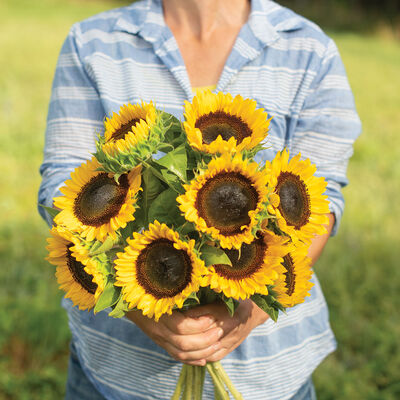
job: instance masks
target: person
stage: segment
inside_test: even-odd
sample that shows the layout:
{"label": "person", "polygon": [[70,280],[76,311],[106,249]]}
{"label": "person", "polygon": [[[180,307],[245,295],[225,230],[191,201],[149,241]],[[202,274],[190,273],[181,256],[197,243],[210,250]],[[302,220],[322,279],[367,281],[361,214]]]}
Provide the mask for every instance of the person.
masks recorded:
{"label": "person", "polygon": [[[309,158],[328,182],[326,190],[330,203],[328,234],[314,238],[310,251],[313,262],[317,260],[329,236],[336,233],[344,206],[341,188],[347,184],[346,169],[354,141],[361,129],[343,65],[334,42],[313,23],[270,0],[140,0],[129,6],[101,13],[73,26],[62,48],[56,69],[49,109],[39,202],[49,206],[71,171],[91,156],[95,149],[96,135],[103,130],[103,119],[124,104],[154,101],[156,106],[182,119],[183,101],[192,99],[195,88],[206,87],[253,99],[272,116],[267,148],[258,160],[271,159],[286,146],[293,155],[301,152],[303,158]],[[311,294],[304,303],[289,310],[275,323],[249,299],[241,303],[234,317],[230,318],[224,306],[214,304],[162,317],[158,323],[136,311],[129,312],[124,319],[112,319],[106,311],[95,314],[79,310],[64,298],[63,305],[67,311],[72,337],[66,399],[161,399],[169,399],[174,391],[182,362],[194,365],[220,360],[234,384],[246,400],[275,399],[315,399],[311,375],[320,362],[336,348],[335,340],[329,324],[328,310],[316,276]],[[213,398],[211,380],[206,378],[204,398]],[[41,209],[42,215],[51,223],[49,216]]]}

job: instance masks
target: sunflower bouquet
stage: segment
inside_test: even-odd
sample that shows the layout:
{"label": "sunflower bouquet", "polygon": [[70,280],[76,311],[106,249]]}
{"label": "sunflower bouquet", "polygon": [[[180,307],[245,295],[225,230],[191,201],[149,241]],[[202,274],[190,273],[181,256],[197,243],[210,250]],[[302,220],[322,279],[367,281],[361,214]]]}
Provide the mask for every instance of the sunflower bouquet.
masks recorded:
{"label": "sunflower bouquet", "polygon": [[[58,283],[75,305],[84,310],[102,311],[107,309],[111,317],[123,317],[129,310],[140,310],[145,315],[158,321],[162,315],[216,301],[224,302],[232,316],[241,300],[251,299],[276,322],[279,312],[304,301],[311,287],[311,264],[307,251],[313,237],[326,231],[328,203],[324,194],[326,184],[324,179],[315,176],[316,167],[298,155],[290,159],[287,150],[279,151],[273,160],[258,164],[253,158],[263,149],[269,128],[270,118],[253,100],[227,94],[206,91],[198,92],[191,103],[185,102],[183,123],[150,103],[128,104],[105,120],[105,133],[98,138],[96,152],[90,160],[76,168],[60,190],[63,195],[54,199],[54,208],[45,208],[55,218],[48,244],[48,261],[57,267],[56,272]],[[206,369],[213,378],[216,399],[229,399],[229,391],[235,399],[242,399],[218,361],[203,367],[184,365],[172,399],[200,399]]]}

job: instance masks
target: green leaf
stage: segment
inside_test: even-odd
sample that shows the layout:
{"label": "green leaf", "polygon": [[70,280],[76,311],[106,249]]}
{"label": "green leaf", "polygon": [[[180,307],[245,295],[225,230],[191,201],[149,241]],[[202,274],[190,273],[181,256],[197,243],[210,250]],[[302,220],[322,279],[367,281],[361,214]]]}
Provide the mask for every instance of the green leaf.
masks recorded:
{"label": "green leaf", "polygon": [[206,266],[208,266],[216,264],[223,264],[227,265],[232,266],[232,262],[231,261],[225,252],[220,248],[208,245],[203,245],[201,248],[201,257],[205,263]]}
{"label": "green leaf", "polygon": [[55,208],[44,206],[43,204],[39,204],[39,206],[46,210],[52,219],[53,218],[62,210],[60,210]]}
{"label": "green leaf", "polygon": [[278,318],[279,310],[279,309],[275,307],[274,303],[273,302],[270,306],[270,299],[268,299],[268,296],[263,295],[259,294],[255,294],[250,297],[253,302],[260,308],[265,312],[276,322]]}
{"label": "green leaf", "polygon": [[198,292],[198,296],[200,299],[200,303],[203,304],[211,304],[215,302],[219,297],[219,295],[213,290],[208,286],[206,287],[201,287]]}
{"label": "green leaf", "polygon": [[174,173],[165,167],[158,164],[154,160],[149,163],[143,163],[149,171],[150,170],[153,175],[168,186],[173,188],[177,193],[183,193],[184,191],[180,178]]}
{"label": "green leaf", "polygon": [[126,241],[126,237],[131,236],[133,232],[138,232],[143,228],[145,227],[145,223],[146,213],[144,207],[141,206],[142,202],[140,201],[141,197],[141,192],[138,197],[137,205],[135,211],[134,216],[135,220],[131,222],[127,225],[130,225],[128,229],[128,231],[129,235],[127,236],[123,236]]}
{"label": "green leaf", "polygon": [[187,168],[187,156],[185,147],[185,143],[173,150],[169,152],[164,156],[158,160],[155,160],[154,162],[166,168],[180,178],[181,180],[186,182],[187,178],[186,172]]}
{"label": "green leaf", "polygon": [[181,236],[185,236],[193,232],[197,232],[195,225],[191,222],[187,221],[183,221],[183,222],[180,226],[176,226],[175,229],[180,235]]}
{"label": "green leaf", "polygon": [[121,228],[120,231],[123,243],[125,244],[127,239],[128,238],[132,237],[132,233],[137,231],[140,229],[138,225],[138,221],[136,218],[136,212],[140,210],[140,208],[137,208],[135,212],[135,220],[128,223],[127,224],[125,228]]}
{"label": "green leaf", "polygon": [[188,159],[187,164],[187,170],[192,172],[190,177],[188,177],[189,180],[193,179],[194,176],[192,171],[197,169],[199,165],[203,162],[204,162],[206,166],[211,160],[213,158],[209,155],[200,153],[201,152],[196,151],[191,147],[187,144],[186,146],[186,150]]}
{"label": "green leaf", "polygon": [[161,181],[154,174],[150,168],[145,168],[142,173],[142,191],[140,197],[140,202],[141,210],[143,214],[143,225],[147,226],[148,215],[148,211],[151,203],[165,188]]}
{"label": "green leaf", "polygon": [[274,308],[283,312],[286,312],[286,308],[276,299],[274,295],[271,294],[272,291],[269,286],[268,289],[269,293],[268,296],[265,296],[267,302],[269,306]]}
{"label": "green leaf", "polygon": [[221,299],[225,304],[231,317],[233,316],[236,310],[240,303],[236,300],[230,297],[228,297],[223,294],[221,294],[220,297]]}
{"label": "green leaf", "polygon": [[174,173],[167,169],[162,169],[161,172],[163,179],[168,185],[168,186],[172,188],[176,193],[181,194],[185,191],[182,185],[182,182],[178,176]]}
{"label": "green leaf", "polygon": [[115,318],[122,318],[129,309],[128,307],[128,303],[126,303],[122,296],[122,294],[120,294],[120,297],[119,297],[117,302],[113,308],[113,309],[108,315]]}
{"label": "green leaf", "polygon": [[92,256],[92,259],[96,261],[97,263],[97,267],[99,271],[104,277],[108,277],[110,275],[114,275],[115,273],[114,267],[110,261],[115,255],[117,251],[117,249],[113,248],[110,250],[106,252],[108,253],[101,253],[97,255]]}
{"label": "green leaf", "polygon": [[172,224],[176,226],[182,225],[184,223],[184,219],[178,207],[178,203],[176,201],[177,193],[173,189],[169,188],[158,195],[158,196],[152,203],[149,209],[148,214],[148,219],[149,223],[155,220],[168,224]]}
{"label": "green leaf", "polygon": [[200,301],[198,297],[196,292],[192,292],[185,300],[183,304],[182,308],[186,309],[191,308],[200,304]]}
{"label": "green leaf", "polygon": [[186,136],[182,127],[182,125],[180,121],[176,118],[172,116],[171,120],[170,118],[171,123],[164,136],[164,142],[167,143],[175,148],[179,147],[181,144],[186,142]]}
{"label": "green leaf", "polygon": [[94,313],[95,313],[99,312],[116,304],[120,296],[121,288],[118,288],[114,286],[114,279],[110,279],[112,280],[108,280],[102,293],[99,297],[94,308]]}
{"label": "green leaf", "polygon": [[143,172],[142,173],[143,189],[143,193],[145,193],[145,197],[150,201],[154,200],[158,195],[165,188],[160,179],[156,177],[152,168],[144,168]]}

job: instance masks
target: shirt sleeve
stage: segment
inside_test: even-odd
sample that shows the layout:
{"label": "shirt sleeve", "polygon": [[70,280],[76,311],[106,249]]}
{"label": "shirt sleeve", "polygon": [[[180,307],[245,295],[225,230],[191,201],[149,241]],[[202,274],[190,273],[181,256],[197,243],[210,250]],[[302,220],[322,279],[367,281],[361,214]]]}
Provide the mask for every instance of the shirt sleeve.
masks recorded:
{"label": "shirt sleeve", "polygon": [[336,46],[331,40],[322,58],[319,69],[310,86],[297,122],[296,130],[290,147],[292,154],[301,153],[302,158],[309,158],[317,167],[316,175],[325,177],[327,184],[326,194],[330,203],[330,210],[335,214],[335,224],[333,228],[332,235],[336,234],[344,208],[344,200],[341,189],[348,184],[346,173],[348,162],[353,153],[353,143],[361,131],[361,123],[355,109],[354,99],[347,79],[345,70]]}
{"label": "shirt sleeve", "polygon": [[[48,113],[43,162],[40,168],[42,179],[38,195],[38,203],[50,207],[55,196],[59,195],[58,191],[73,170],[87,160],[95,150],[95,143],[97,135],[103,132],[103,120],[105,113],[95,83],[87,73],[85,69],[82,53],[82,42],[79,38],[79,25],[74,25],[62,46],[55,73]],[[39,206],[39,212],[46,221],[51,224],[51,218],[43,208]]]}

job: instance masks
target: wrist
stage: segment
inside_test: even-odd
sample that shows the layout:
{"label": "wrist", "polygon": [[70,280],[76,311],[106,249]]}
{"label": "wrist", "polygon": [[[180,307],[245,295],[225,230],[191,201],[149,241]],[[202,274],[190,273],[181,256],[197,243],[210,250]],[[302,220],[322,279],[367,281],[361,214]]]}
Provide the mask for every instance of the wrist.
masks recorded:
{"label": "wrist", "polygon": [[260,308],[250,299],[245,300],[241,301],[237,311],[240,313],[240,318],[243,322],[247,322],[251,321],[252,329],[264,323],[270,316]]}

